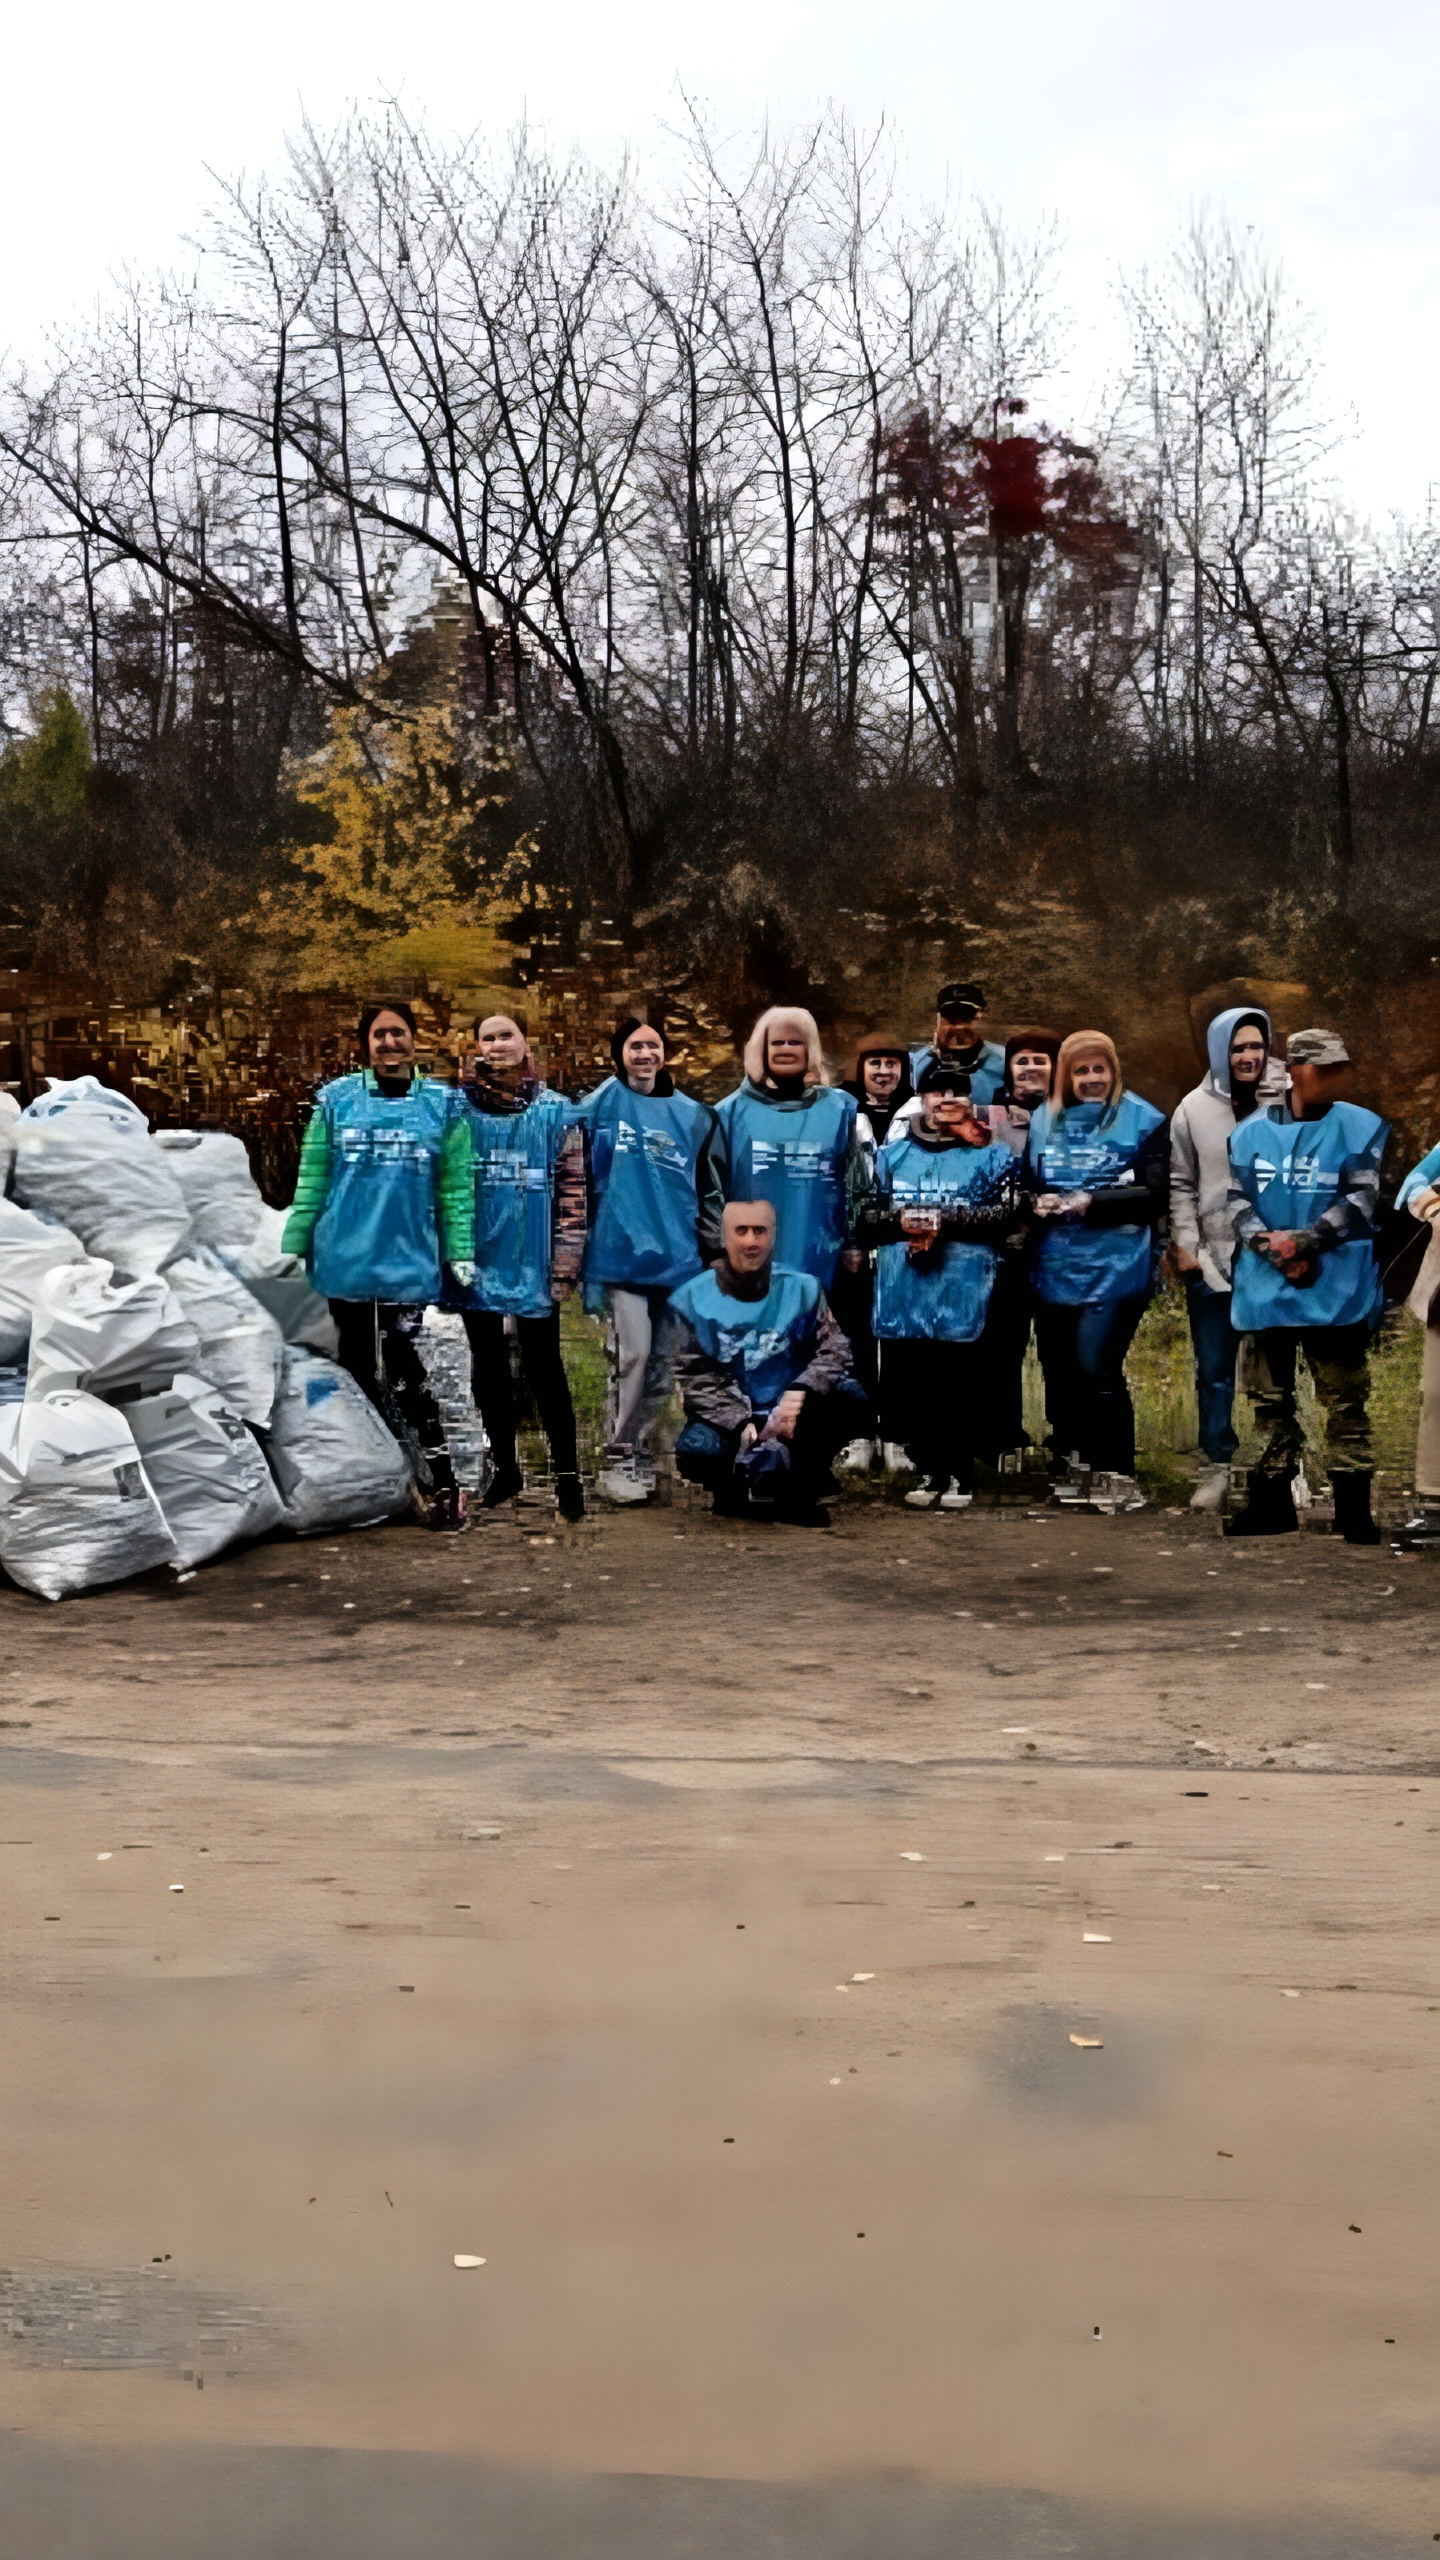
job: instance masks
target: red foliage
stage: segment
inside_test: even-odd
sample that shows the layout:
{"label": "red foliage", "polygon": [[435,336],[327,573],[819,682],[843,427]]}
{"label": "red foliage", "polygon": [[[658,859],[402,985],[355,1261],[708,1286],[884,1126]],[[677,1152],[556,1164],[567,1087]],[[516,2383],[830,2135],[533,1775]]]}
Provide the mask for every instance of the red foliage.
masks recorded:
{"label": "red foliage", "polygon": [[1094,453],[1049,429],[977,436],[957,426],[935,423],[922,408],[882,440],[881,453],[890,512],[915,519],[921,528],[946,529],[970,546],[1000,547],[1038,538],[1050,541],[1064,557],[1086,563],[1103,578],[1118,579],[1130,572],[1136,548],[1136,536],[1111,503]]}

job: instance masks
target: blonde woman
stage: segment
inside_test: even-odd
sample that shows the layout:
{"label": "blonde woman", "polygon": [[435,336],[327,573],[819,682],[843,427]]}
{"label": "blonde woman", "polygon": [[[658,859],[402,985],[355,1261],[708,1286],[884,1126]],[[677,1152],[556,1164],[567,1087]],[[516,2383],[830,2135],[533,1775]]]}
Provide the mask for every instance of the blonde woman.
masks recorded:
{"label": "blonde woman", "polygon": [[1023,1177],[1035,1223],[1029,1257],[1036,1331],[1057,1455],[1067,1464],[1057,1490],[1063,1500],[1101,1502],[1107,1510],[1134,1510],[1145,1505],[1135,1480],[1134,1414],[1123,1364],[1154,1284],[1157,1255],[1156,1231],[1168,1207],[1169,1151],[1164,1114],[1125,1087],[1116,1045],[1102,1031],[1072,1033],[1060,1046],[1051,1098],[1032,1116]]}
{"label": "blonde woman", "polygon": [[713,1157],[726,1201],[768,1200],[776,1212],[777,1232],[774,1253],[775,1268],[810,1273],[829,1293],[846,1236],[850,1201],[864,1189],[864,1169],[855,1134],[857,1105],[853,1094],[828,1084],[815,1017],[801,1007],[775,1006],[762,1013],[745,1045],[743,1083],[716,1106],[717,1132]]}

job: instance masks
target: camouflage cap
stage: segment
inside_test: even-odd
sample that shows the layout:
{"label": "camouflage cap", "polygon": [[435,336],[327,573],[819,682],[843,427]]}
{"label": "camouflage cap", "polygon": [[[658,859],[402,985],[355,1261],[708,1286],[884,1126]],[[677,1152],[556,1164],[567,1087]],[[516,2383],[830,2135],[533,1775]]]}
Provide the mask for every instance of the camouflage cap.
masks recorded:
{"label": "camouflage cap", "polygon": [[1289,1064],[1310,1063],[1320,1066],[1337,1067],[1351,1064],[1348,1051],[1340,1035],[1326,1028],[1312,1027],[1292,1033],[1286,1043],[1286,1059]]}

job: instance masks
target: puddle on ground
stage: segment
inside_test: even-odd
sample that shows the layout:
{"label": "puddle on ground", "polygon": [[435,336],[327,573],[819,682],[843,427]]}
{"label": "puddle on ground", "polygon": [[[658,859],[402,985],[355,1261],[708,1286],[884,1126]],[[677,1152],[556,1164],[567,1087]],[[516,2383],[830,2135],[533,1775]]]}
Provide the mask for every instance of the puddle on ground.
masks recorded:
{"label": "puddle on ground", "polygon": [[[1036,2004],[1011,2006],[998,2015],[989,2043],[988,2071],[1012,2107],[1033,2117],[1079,2125],[1143,2117],[1154,2113],[1162,2103],[1165,2055],[1161,2035],[1147,2022],[1086,2009]],[[1072,2033],[1101,2039],[1099,2048],[1079,2048],[1070,2041]]]}

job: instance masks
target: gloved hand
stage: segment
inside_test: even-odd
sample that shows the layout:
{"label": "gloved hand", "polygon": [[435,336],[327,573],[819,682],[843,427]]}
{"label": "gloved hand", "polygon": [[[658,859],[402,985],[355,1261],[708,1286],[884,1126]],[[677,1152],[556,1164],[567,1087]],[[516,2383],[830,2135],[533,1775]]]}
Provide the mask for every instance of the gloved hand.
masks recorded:
{"label": "gloved hand", "polygon": [[1251,1239],[1256,1252],[1278,1270],[1289,1285],[1302,1288],[1312,1285],[1318,1275],[1320,1258],[1318,1244],[1313,1231],[1302,1230],[1276,1231]]}
{"label": "gloved hand", "polygon": [[449,1267],[454,1278],[461,1289],[468,1290],[472,1287],[476,1276],[476,1264],[471,1260],[459,1260],[450,1262]]}

